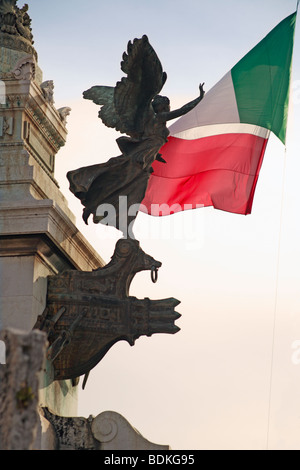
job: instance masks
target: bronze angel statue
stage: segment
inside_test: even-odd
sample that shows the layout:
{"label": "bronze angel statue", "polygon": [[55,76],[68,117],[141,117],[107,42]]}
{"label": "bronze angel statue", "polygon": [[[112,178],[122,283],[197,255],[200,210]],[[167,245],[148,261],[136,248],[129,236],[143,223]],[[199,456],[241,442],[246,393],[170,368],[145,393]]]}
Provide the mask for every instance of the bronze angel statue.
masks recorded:
{"label": "bronze angel statue", "polygon": [[[171,111],[169,99],[159,94],[165,83],[167,76],[154,49],[150,44],[146,35],[141,38],[129,42],[121,64],[121,69],[127,76],[122,78],[115,87],[101,86],[94,86],[83,93],[83,97],[101,106],[99,116],[105,125],[127,135],[119,137],[116,141],[121,152],[120,156],[112,158],[105,163],[90,166],[71,171],[67,174],[70,184],[70,189],[81,201],[84,206],[83,215],[84,222],[88,224],[88,218],[92,213],[94,223],[104,222],[103,216],[97,216],[97,208],[103,204],[111,204],[116,210],[116,216],[115,222],[110,224],[123,231],[120,223],[119,210],[119,196],[127,196],[127,207],[141,203],[144,198],[152,168],[152,163],[156,160],[166,164],[159,152],[161,148],[167,141],[169,133],[166,123],[189,112],[201,101],[204,95],[203,84],[199,86],[200,94],[197,98],[178,109]],[[130,218],[135,219],[136,214]]]}

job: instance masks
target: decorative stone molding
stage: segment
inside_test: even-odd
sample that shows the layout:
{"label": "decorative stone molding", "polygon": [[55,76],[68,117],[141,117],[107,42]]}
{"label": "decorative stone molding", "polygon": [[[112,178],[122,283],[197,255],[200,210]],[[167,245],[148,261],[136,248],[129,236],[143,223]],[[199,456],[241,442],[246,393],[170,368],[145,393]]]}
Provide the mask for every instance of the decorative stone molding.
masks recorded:
{"label": "decorative stone molding", "polygon": [[0,138],[4,136],[6,134],[12,136],[13,134],[13,129],[14,119],[15,118],[11,117],[0,116]]}
{"label": "decorative stone molding", "polygon": [[33,80],[35,73],[35,60],[33,56],[26,56],[18,61],[10,78],[2,82],[1,92],[6,94],[0,100],[5,102],[0,106],[0,138],[2,148],[9,145],[12,152],[15,147],[21,147],[29,153],[38,164],[54,183],[58,185],[54,177],[55,156],[61,147],[65,145],[67,135],[66,120],[71,108],[64,107],[57,110],[53,105],[53,81],[45,81],[40,85]]}
{"label": "decorative stone molding", "polygon": [[21,9],[17,5],[17,0],[1,0],[0,7],[0,47],[3,47],[24,52],[33,55],[37,58],[37,54],[33,46],[33,38],[31,26],[31,19],[28,13],[28,6],[26,3]]}
{"label": "decorative stone molding", "polygon": [[94,438],[101,443],[101,450],[167,450],[171,447],[167,445],[161,445],[153,443],[144,438],[122,415],[112,411],[105,411],[94,418],[91,424],[91,427]]}
{"label": "decorative stone molding", "polygon": [[42,90],[44,96],[47,102],[52,105],[54,104],[54,84],[52,80],[46,80],[48,81],[44,81],[40,86]]}
{"label": "decorative stone molding", "polygon": [[27,115],[37,127],[40,133],[52,147],[54,155],[58,152],[61,147],[65,145],[66,131],[65,127],[66,123],[66,118],[69,114],[72,108],[65,107],[57,110],[51,105],[51,113],[45,113],[38,99],[38,96],[33,96],[28,93],[23,93],[21,89],[19,93],[12,93],[8,88],[5,98],[6,102],[6,106],[1,113],[7,113],[8,111],[21,110],[23,109]]}
{"label": "decorative stone molding", "polygon": [[71,112],[71,108],[69,107],[61,107],[63,108],[59,108],[58,111],[60,115],[62,121],[65,126],[67,122],[67,117],[70,113]]}
{"label": "decorative stone molding", "polygon": [[28,13],[28,5],[26,4],[20,9],[16,4],[18,0],[2,0],[0,6],[0,29],[1,33],[5,33],[17,37],[21,37],[25,40],[30,44],[33,44],[33,38],[31,26],[31,19]]}
{"label": "decorative stone molding", "polygon": [[56,154],[60,148],[65,145],[65,140],[63,136],[61,136],[52,120],[43,112],[43,110],[34,98],[30,96],[30,98],[26,100],[26,112],[31,118],[38,128],[40,132],[48,141],[52,145],[54,150]]}
{"label": "decorative stone molding", "polygon": [[168,450],[171,448],[167,445],[161,445],[153,443],[144,438],[123,416],[116,412],[110,411],[106,411],[95,417],[91,416],[88,418],[79,417],[73,418],[53,415],[48,409],[44,408],[43,415],[50,423],[56,437],[57,450],[101,450],[105,451],[112,450]]}
{"label": "decorative stone molding", "polygon": [[28,100],[28,96],[27,95],[18,93],[18,94],[7,93],[6,96],[6,108],[4,111],[8,110],[19,109],[24,106]]}
{"label": "decorative stone molding", "polygon": [[[48,250],[48,256],[52,258],[57,251],[69,261],[69,266],[79,270],[87,271],[96,269],[105,264],[103,260],[78,230],[70,218],[72,215],[75,222],[74,217],[70,212],[67,216],[53,200],[33,200],[24,202],[22,206],[19,201],[12,202],[12,201],[0,202],[0,230],[1,236],[8,238],[14,236],[18,238],[35,235],[44,236],[48,240],[52,242],[52,250]],[[2,246],[4,250],[8,242],[2,241]],[[4,254],[0,248],[0,253]]]}
{"label": "decorative stone molding", "polygon": [[32,45],[26,40],[23,37],[19,36],[15,36],[5,33],[1,32],[3,33],[0,33],[0,47],[3,47],[16,50],[23,51],[24,53],[31,54],[37,57],[37,53]]}
{"label": "decorative stone molding", "polygon": [[92,434],[90,424],[90,418],[74,417],[68,417],[58,416],[52,413],[47,408],[43,408],[42,411],[43,417],[49,421],[55,436],[56,448],[55,450],[96,450],[100,447]]}
{"label": "decorative stone molding", "polygon": [[27,56],[19,60],[12,71],[13,77],[19,80],[30,80],[35,79],[36,69],[36,61],[34,56],[30,55]]}

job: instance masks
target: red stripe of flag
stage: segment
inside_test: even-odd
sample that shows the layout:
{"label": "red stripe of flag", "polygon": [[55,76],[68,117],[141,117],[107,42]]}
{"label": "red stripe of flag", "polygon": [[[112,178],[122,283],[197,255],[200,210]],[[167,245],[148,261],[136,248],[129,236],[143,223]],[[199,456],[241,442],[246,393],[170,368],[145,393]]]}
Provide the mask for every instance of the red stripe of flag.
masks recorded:
{"label": "red stripe of flag", "polygon": [[252,206],[255,189],[268,139],[249,134],[232,133],[212,136],[194,140],[185,140],[170,136],[167,144],[163,146],[160,152],[167,163],[154,162],[153,166],[154,172],[150,177],[148,187],[143,201],[140,210],[154,216],[161,216],[187,209],[186,204],[190,209],[202,206],[213,206],[217,209],[240,214],[250,214]]}

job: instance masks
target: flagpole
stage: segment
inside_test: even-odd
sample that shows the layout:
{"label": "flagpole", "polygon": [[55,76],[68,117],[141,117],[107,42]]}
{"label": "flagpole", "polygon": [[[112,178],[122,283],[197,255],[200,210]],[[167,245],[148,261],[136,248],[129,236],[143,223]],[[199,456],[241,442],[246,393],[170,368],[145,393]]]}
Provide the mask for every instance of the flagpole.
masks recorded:
{"label": "flagpole", "polygon": [[275,347],[276,327],[277,320],[278,314],[278,299],[279,291],[278,293],[279,281],[280,261],[282,238],[282,225],[284,209],[285,187],[286,174],[287,158],[287,149],[285,145],[284,155],[283,170],[282,180],[281,197],[280,207],[279,224],[279,232],[278,241],[276,274],[275,289],[275,298],[273,319],[272,334],[271,362],[270,372],[269,393],[268,413],[267,424],[267,437],[266,450],[269,450],[270,435],[271,413],[272,403],[271,405],[272,397],[273,376],[274,370],[274,351]]}

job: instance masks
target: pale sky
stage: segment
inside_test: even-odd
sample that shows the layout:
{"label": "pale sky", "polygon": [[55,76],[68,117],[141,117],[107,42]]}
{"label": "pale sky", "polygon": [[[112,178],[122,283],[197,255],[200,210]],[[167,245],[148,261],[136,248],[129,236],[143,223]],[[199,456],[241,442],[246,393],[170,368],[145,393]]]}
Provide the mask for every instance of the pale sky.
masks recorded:
{"label": "pale sky", "polygon": [[[125,342],[118,342],[91,372],[85,390],[79,394],[79,415],[87,417],[108,410],[119,412],[151,442],[170,445],[174,449],[300,449],[300,254],[299,191],[300,149],[300,33],[296,24],[293,72],[293,93],[286,149],[274,135],[270,138],[255,195],[252,214],[243,216],[205,208],[161,218],[139,214],[134,231],[144,251],[163,263],[157,284],[152,284],[149,272],[138,274],[132,284],[131,295],[156,299],[175,297],[182,302],[176,309],[183,315],[176,323],[182,330],[175,335],[155,335],[138,339],[134,347]],[[120,62],[129,40],[147,34],[169,77],[162,92],[170,98],[173,109],[197,96],[199,83],[204,82],[207,91],[277,24],[296,9],[296,0],[231,0],[227,1],[175,0],[117,0],[113,2],[57,0],[50,1],[28,0],[36,49],[45,80],[55,80],[55,107],[70,106],[67,144],[56,156],[56,177],[77,219],[77,226],[104,259],[109,261],[120,233],[113,229],[91,224],[86,228],[81,219],[82,206],[67,188],[66,172],[79,167],[105,161],[119,154],[115,141],[118,134],[104,126],[98,117],[98,106],[82,99],[82,92],[94,85],[114,85],[121,77]]]}

